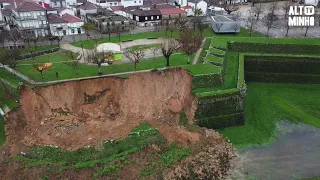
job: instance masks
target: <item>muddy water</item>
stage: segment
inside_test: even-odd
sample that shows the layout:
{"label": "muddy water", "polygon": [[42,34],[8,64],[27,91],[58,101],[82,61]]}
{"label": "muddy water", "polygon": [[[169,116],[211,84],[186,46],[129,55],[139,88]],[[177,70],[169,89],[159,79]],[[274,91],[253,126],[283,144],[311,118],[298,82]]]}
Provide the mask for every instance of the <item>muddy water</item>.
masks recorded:
{"label": "muddy water", "polygon": [[252,147],[239,150],[239,153],[242,165],[242,178],[248,179],[267,180],[286,180],[306,178],[320,176],[320,129],[315,127],[304,124],[295,124],[283,121],[277,124],[277,130],[278,134],[276,140],[266,146],[260,147]]}

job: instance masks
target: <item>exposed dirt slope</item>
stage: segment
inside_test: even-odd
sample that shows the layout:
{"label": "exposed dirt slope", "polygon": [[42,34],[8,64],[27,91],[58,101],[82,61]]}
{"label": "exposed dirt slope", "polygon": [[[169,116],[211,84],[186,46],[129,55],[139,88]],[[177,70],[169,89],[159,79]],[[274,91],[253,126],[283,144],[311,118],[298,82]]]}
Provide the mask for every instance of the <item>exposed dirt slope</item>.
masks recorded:
{"label": "exposed dirt slope", "polygon": [[192,76],[186,71],[182,69],[172,69],[164,72],[158,71],[133,75],[126,79],[110,77],[68,82],[49,86],[23,90],[21,96],[21,108],[15,111],[10,113],[6,126],[7,143],[11,148],[11,153],[15,154],[20,152],[22,145],[32,146],[38,144],[47,144],[56,145],[64,149],[72,150],[80,148],[87,145],[93,145],[108,139],[116,139],[126,137],[132,129],[143,122],[147,122],[152,126],[158,128],[160,132],[170,141],[177,141],[183,144],[197,141],[200,136],[196,133],[189,132],[178,127],[178,119],[180,111],[185,111],[188,116],[192,117],[196,108],[195,98],[191,93],[191,86]]}

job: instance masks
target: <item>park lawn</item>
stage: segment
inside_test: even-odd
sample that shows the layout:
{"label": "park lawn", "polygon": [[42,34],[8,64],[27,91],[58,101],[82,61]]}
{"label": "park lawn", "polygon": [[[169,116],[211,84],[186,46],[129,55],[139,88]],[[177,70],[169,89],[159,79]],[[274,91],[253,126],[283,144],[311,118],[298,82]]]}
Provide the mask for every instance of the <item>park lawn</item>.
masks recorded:
{"label": "park lawn", "polygon": [[[34,80],[39,81],[49,81],[74,78],[82,77],[97,76],[98,74],[98,69],[97,65],[91,65],[79,64],[79,68],[78,70],[80,74],[76,75],[76,71],[70,66],[66,64],[62,63],[54,63],[51,67],[43,72],[44,79],[41,78],[41,74],[30,65],[25,65],[16,67],[16,70]],[[166,66],[166,61],[164,57],[158,57],[154,59],[156,60],[151,59],[147,60],[141,60],[137,65],[137,70],[141,70],[157,68],[161,68]],[[135,71],[134,64],[130,63],[131,64],[126,63],[122,64],[118,64],[107,66],[101,67],[102,73],[107,74],[119,73],[124,72]],[[175,53],[170,58],[170,66],[174,66],[185,65],[187,64],[187,56],[179,53]],[[57,79],[56,72],[58,72],[59,76]],[[193,55],[190,59],[193,59]]]}
{"label": "park lawn", "polygon": [[44,51],[56,48],[59,46],[56,44],[51,45],[53,46],[49,45],[39,45],[35,48],[31,47],[33,48],[26,48],[22,50],[21,49],[21,53],[22,55],[26,54],[29,54],[30,52],[30,50],[34,50],[35,52]]}
{"label": "park lawn", "polygon": [[219,130],[219,132],[228,137],[233,144],[240,147],[251,145],[262,145],[268,143],[276,136],[275,132],[276,128],[276,122],[280,120],[289,120],[293,122],[301,122],[315,126],[320,128],[320,99],[318,98],[320,93],[320,85],[283,84],[253,83],[247,83],[248,87],[247,92],[245,108],[245,125],[243,126],[232,127]]}
{"label": "park lawn", "polygon": [[[29,65],[33,63],[46,63],[53,62],[51,63],[64,61],[69,60],[71,59],[61,51],[59,51],[57,52],[48,54],[40,56],[35,57],[34,61],[32,58],[19,61],[18,64],[18,65],[22,65],[26,64]],[[74,56],[77,57],[77,55]]]}
{"label": "park lawn", "polygon": [[195,75],[210,74],[215,73],[219,73],[221,72],[221,68],[217,66],[210,64],[197,64],[193,65],[188,65],[182,66],[182,68],[187,69],[191,74]]}
{"label": "park lawn", "polygon": [[[116,43],[118,43],[122,41],[132,40],[143,39],[151,38],[166,37],[178,37],[180,32],[176,30],[172,32],[168,31],[162,30],[163,31],[155,32],[148,32],[133,34],[125,34],[120,36],[120,41],[118,36],[114,36],[110,38],[110,42],[108,37],[105,38],[99,41],[98,40],[98,44],[109,42]],[[93,40],[87,40],[83,41],[78,41],[71,44],[77,47],[81,47],[82,42],[83,44],[83,48],[89,49],[93,49],[95,45],[95,41]],[[228,36],[234,37],[243,36],[248,37],[249,33],[247,29],[242,28],[240,33],[235,34],[224,34],[218,35],[223,37]],[[217,36],[210,27],[206,29],[205,29],[202,34],[203,37],[208,37]],[[259,33],[254,31],[253,36],[259,36],[257,37],[263,36]]]}

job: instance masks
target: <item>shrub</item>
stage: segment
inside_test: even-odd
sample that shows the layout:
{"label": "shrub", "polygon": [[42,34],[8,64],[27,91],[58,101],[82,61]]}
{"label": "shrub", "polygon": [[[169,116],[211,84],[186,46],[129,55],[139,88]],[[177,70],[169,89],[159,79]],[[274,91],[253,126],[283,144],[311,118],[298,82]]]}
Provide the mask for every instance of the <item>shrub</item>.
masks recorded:
{"label": "shrub", "polygon": [[221,73],[212,73],[212,74],[194,75],[193,76],[192,85],[192,89],[205,88],[216,87],[222,85],[223,82],[222,81]]}

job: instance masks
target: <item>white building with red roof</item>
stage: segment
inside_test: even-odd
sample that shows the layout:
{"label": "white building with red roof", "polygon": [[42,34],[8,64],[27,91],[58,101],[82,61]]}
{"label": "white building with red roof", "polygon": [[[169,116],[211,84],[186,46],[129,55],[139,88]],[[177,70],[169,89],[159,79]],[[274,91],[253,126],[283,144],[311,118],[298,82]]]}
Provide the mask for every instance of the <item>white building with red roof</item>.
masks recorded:
{"label": "white building with red roof", "polygon": [[48,16],[48,20],[50,28],[50,31],[53,36],[61,36],[70,35],[83,34],[84,32],[84,30],[82,28],[83,24],[84,26],[84,21],[81,19],[75,16],[68,14],[64,14],[61,16],[57,14],[49,14]]}

